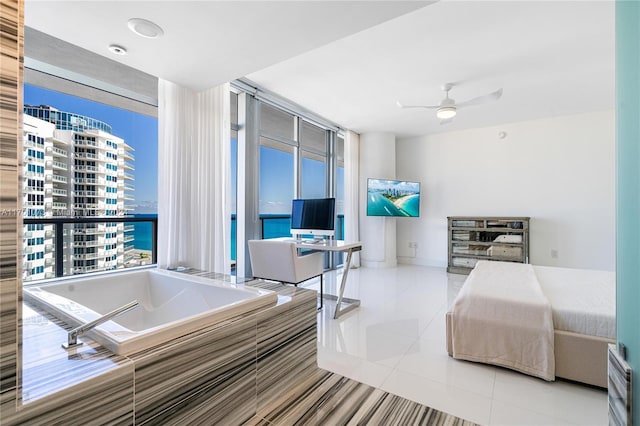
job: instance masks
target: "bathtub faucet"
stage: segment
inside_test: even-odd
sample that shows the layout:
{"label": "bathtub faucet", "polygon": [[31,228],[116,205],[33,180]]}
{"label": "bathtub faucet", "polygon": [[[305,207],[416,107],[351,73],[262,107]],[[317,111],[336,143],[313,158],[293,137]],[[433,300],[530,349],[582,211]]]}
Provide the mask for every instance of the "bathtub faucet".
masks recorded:
{"label": "bathtub faucet", "polygon": [[69,349],[83,344],[77,341],[78,336],[83,334],[97,326],[119,315],[137,307],[140,303],[136,300],[131,302],[108,313],[88,323],[79,326],[73,329],[68,332],[68,342],[62,344],[62,348]]}

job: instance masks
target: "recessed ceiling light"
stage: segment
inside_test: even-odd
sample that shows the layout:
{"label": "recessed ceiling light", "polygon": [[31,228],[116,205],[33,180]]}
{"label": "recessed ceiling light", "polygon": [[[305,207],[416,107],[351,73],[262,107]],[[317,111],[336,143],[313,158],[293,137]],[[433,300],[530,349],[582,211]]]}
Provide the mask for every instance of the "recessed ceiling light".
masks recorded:
{"label": "recessed ceiling light", "polygon": [[133,18],[128,20],[128,27],[135,33],[140,36],[151,39],[161,37],[164,33],[161,27],[154,23],[150,21],[144,19],[138,18]]}
{"label": "recessed ceiling light", "polygon": [[118,45],[113,44],[108,47],[108,49],[113,53],[119,55],[125,55],[128,53],[127,52],[126,48],[123,47]]}

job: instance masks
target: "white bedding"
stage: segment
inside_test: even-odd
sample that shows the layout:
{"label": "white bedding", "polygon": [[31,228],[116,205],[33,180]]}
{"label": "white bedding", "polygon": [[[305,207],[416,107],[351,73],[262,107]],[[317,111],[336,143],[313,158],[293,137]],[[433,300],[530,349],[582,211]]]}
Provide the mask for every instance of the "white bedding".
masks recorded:
{"label": "white bedding", "polygon": [[505,262],[479,261],[467,279],[454,303],[452,310],[452,351],[455,358],[498,365],[510,368],[548,380],[555,380],[554,336],[551,306],[542,291],[532,266]]}
{"label": "white bedding", "polygon": [[538,266],[533,266],[534,270],[543,291],[552,306],[554,329],[601,337],[615,339],[615,276],[613,272]]}

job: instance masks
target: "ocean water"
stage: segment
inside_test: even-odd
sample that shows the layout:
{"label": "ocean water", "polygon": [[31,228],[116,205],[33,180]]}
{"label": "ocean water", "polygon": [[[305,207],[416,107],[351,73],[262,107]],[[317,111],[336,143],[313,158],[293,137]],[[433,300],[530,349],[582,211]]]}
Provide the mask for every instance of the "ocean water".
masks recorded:
{"label": "ocean water", "polygon": [[[260,215],[263,225],[264,238],[271,238],[291,236],[290,231],[291,220],[289,216],[281,215]],[[136,249],[145,250],[152,250],[152,224],[149,222],[129,222],[125,225],[134,225],[134,231],[132,232],[134,239],[132,243]],[[232,260],[236,260],[236,237],[237,233],[236,222],[236,216],[232,214],[231,227],[231,248]],[[343,216],[339,214],[336,229],[337,233],[336,238],[341,239],[344,229],[344,223]],[[135,217],[146,218],[157,218],[157,215],[151,214],[136,214]]]}
{"label": "ocean water", "polygon": [[[152,222],[128,222],[124,224],[127,226],[130,225],[134,225],[134,231],[131,233],[126,233],[134,235],[134,239],[132,243],[135,249],[146,250],[152,250],[152,242],[153,238],[152,229]],[[157,218],[157,215],[153,214],[136,214],[135,217],[140,218]]]}

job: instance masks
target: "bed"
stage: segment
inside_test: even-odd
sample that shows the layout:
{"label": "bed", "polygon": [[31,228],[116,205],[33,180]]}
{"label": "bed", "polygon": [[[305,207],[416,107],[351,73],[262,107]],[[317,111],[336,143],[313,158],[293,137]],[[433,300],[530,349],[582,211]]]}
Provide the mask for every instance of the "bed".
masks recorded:
{"label": "bed", "polygon": [[613,272],[537,266],[506,262],[479,261],[469,276],[446,317],[446,343],[448,353],[455,358],[498,365],[548,380],[558,377],[607,388],[607,345],[615,342],[615,277]]}

